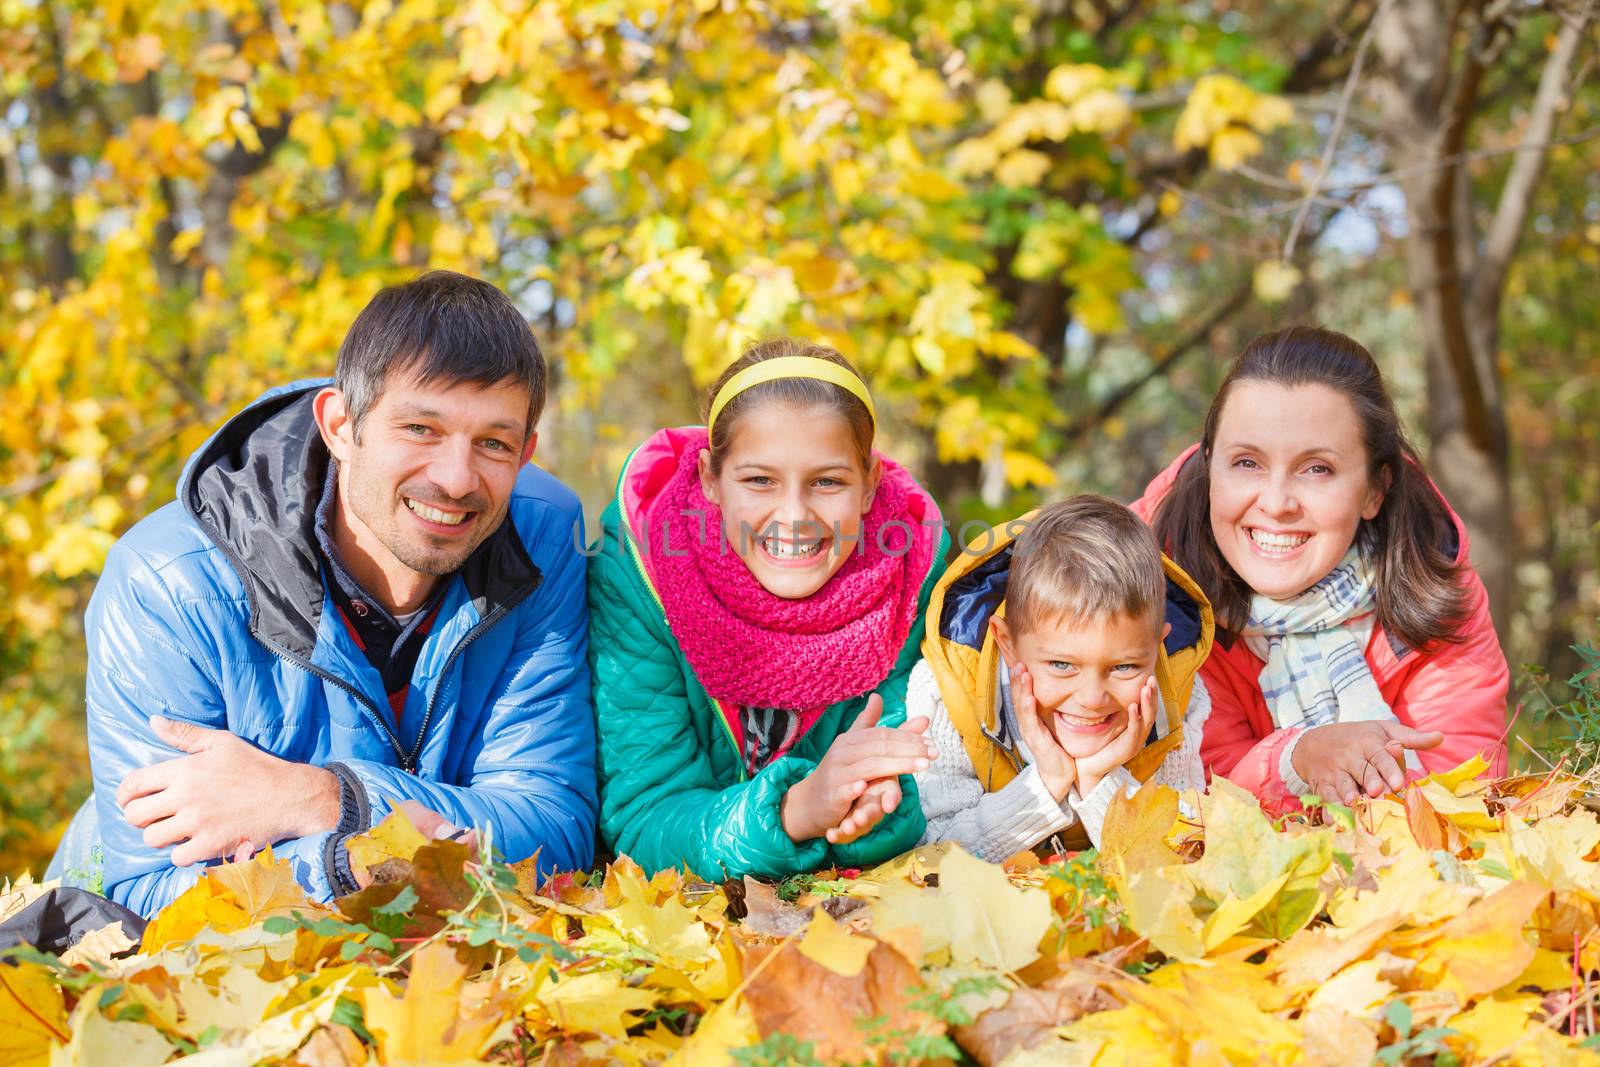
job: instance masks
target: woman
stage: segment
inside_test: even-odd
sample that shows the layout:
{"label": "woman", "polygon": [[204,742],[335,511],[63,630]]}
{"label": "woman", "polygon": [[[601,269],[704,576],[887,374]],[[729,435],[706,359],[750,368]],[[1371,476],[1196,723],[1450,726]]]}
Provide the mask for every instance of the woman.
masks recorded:
{"label": "woman", "polygon": [[1469,562],[1466,530],[1427,477],[1400,424],[1375,360],[1359,343],[1332,330],[1297,327],[1259,337],[1238,357],[1207,412],[1203,438],[1156,478],[1133,508],[1152,524],[1166,552],[1198,582],[1216,609],[1219,642],[1201,673],[1213,701],[1201,748],[1206,769],[1250,789],[1274,811],[1309,793],[1344,802],[1401,788],[1408,777],[1451,768],[1479,753],[1502,774],[1508,668],[1493,627],[1485,589]]}

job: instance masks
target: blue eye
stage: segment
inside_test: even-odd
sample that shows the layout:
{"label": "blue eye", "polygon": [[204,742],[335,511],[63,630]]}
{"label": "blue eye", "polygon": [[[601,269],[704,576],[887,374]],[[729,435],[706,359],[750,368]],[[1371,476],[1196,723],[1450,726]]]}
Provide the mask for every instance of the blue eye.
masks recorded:
{"label": "blue eye", "polygon": [[484,446],[492,450],[508,452],[512,451],[511,446],[505,442],[495,439],[488,439],[483,442]]}
{"label": "blue eye", "polygon": [[406,433],[416,436],[422,436],[427,434],[431,431],[427,426],[420,424],[410,424],[404,427]]}
{"label": "blue eye", "polygon": [[1054,670],[1064,671],[1074,669],[1074,665],[1068,661],[1052,660],[1046,664]]}
{"label": "blue eye", "polygon": [[1138,670],[1137,664],[1125,663],[1119,664],[1113,667],[1113,672],[1125,675],[1130,674]]}

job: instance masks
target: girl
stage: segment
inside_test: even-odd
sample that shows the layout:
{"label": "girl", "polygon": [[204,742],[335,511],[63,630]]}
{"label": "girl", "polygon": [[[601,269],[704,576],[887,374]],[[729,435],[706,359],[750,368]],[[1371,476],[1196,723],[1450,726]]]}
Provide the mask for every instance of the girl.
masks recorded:
{"label": "girl", "polygon": [[926,719],[893,728],[902,717],[907,674],[917,660],[927,599],[941,571],[946,542],[937,504],[902,468],[872,450],[876,416],[863,380],[836,351],[819,345],[781,339],[753,346],[721,376],[708,397],[706,428],[663,429],[637,448],[624,465],[615,499],[602,514],[602,549],[590,564],[591,659],[600,738],[601,833],[604,844],[652,871],[682,865],[706,877],[779,876],[830,866],[864,866],[915,846],[924,826],[911,776],[938,755],[922,735]]}
{"label": "girl", "polygon": [[1477,753],[1503,773],[1507,665],[1494,630],[1483,585],[1469,564],[1466,530],[1429,480],[1403,433],[1378,367],[1367,350],[1341,333],[1297,326],[1260,337],[1247,347],[1224,380],[1205,419],[1203,438],[1156,478],[1133,509],[1152,522],[1164,550],[1197,581],[1215,608],[1219,641],[1201,674],[1213,702],[1200,751],[1208,772],[1226,775],[1276,810],[1306,792],[1350,804],[1360,793],[1376,796],[1402,787],[1407,777],[1452,768]]}

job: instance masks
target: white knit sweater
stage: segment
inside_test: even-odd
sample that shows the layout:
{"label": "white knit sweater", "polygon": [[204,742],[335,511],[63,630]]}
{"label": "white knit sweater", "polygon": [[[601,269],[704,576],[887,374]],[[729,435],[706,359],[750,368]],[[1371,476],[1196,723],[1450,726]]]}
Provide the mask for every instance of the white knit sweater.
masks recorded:
{"label": "white knit sweater", "polygon": [[[927,826],[921,843],[952,840],[973,856],[995,863],[1032,847],[1080,820],[1091,841],[1099,848],[1103,821],[1116,790],[1135,791],[1140,783],[1123,767],[1107,775],[1087,797],[1079,797],[1075,787],[1061,804],[1050,794],[1019,737],[1016,746],[1027,766],[1009,783],[995,792],[985,792],[960,736],[948,714],[931,667],[925,659],[917,664],[909,679],[906,700],[906,719],[924,715],[930,722],[926,735],[940,752],[937,760],[915,777]],[[1166,756],[1151,779],[1179,790],[1204,788],[1204,780],[1199,755],[1200,736],[1210,711],[1209,695],[1198,676],[1185,718],[1183,742]],[[1157,715],[1158,731],[1165,734],[1165,715]],[[1017,733],[1014,722],[1009,725],[1012,737]]]}

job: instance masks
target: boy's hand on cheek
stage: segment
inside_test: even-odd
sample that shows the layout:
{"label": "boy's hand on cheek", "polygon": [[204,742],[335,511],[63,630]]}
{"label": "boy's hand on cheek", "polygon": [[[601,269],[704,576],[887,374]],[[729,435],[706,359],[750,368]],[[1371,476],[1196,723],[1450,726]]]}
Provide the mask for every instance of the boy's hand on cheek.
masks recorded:
{"label": "boy's hand on cheek", "polygon": [[1013,702],[1020,732],[1043,782],[1058,803],[1065,799],[1078,774],[1075,762],[1063,749],[1052,732],[1043,723],[1033,689],[1031,675],[1023,665],[1018,664],[1011,669],[1011,685]]}
{"label": "boy's hand on cheek", "polygon": [[[876,726],[882,711],[882,698],[872,693],[865,709],[849,730],[837,737],[812,773],[790,788],[780,807],[783,829],[793,841],[800,842],[828,835],[830,831],[845,830],[859,837],[899,802],[899,783],[893,783],[894,805],[883,808],[891,790],[881,789],[869,800],[868,791],[884,780],[926,769],[937,756],[937,750],[921,734],[927,720],[916,720],[899,729]],[[865,824],[856,829],[857,821]]]}
{"label": "boy's hand on cheek", "polygon": [[1095,789],[1107,774],[1126,763],[1143,748],[1153,722],[1158,701],[1154,675],[1148,675],[1145,679],[1136,702],[1128,707],[1127,720],[1122,731],[1110,739],[1102,750],[1078,760],[1080,796],[1086,796]]}

